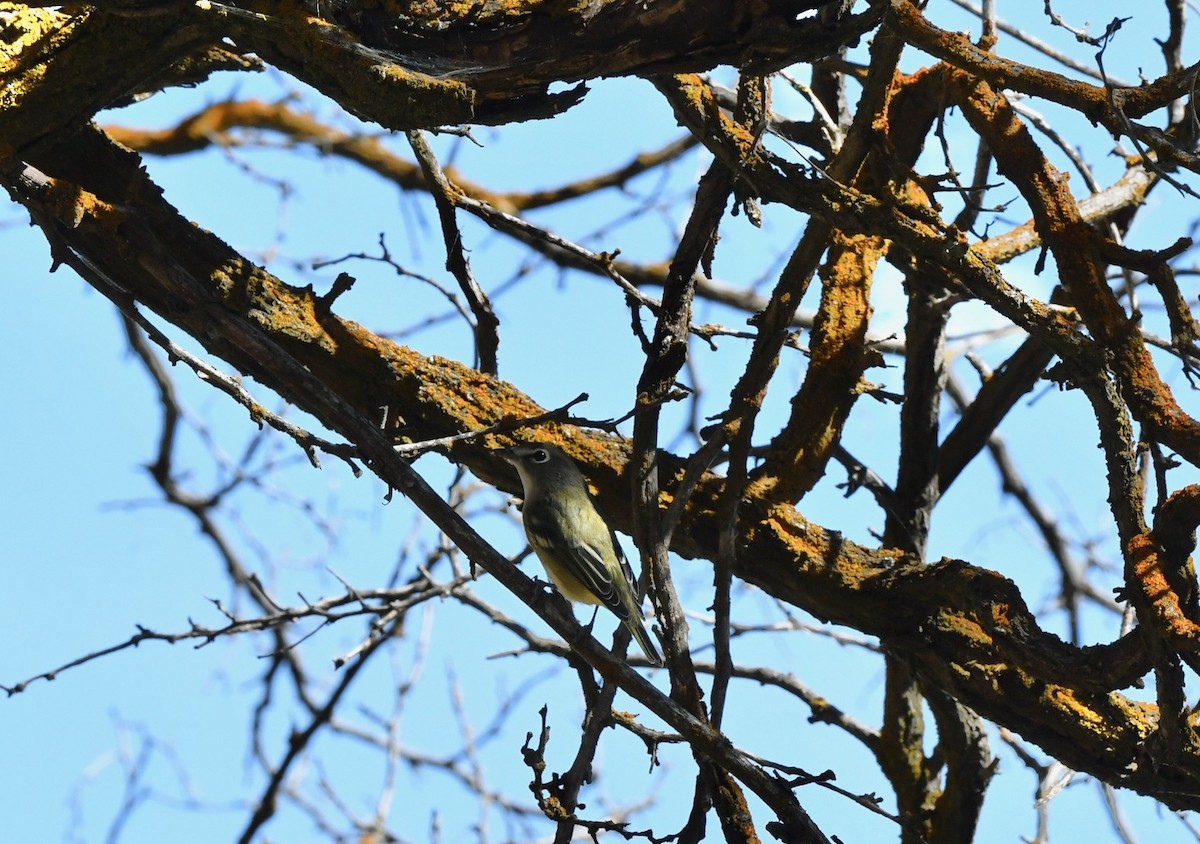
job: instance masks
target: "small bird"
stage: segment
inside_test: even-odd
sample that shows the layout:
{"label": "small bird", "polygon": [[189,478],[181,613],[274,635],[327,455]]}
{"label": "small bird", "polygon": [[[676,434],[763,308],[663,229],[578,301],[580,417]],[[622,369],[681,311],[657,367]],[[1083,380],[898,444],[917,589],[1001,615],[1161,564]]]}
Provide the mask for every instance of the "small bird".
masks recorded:
{"label": "small bird", "polygon": [[553,444],[532,443],[499,450],[498,455],[515,467],[520,477],[524,493],[523,522],[528,540],[557,590],[571,601],[606,606],[626,625],[652,665],[661,666],[662,660],[644,624],[644,617],[632,570],[611,528],[595,506],[582,473],[571,458]]}

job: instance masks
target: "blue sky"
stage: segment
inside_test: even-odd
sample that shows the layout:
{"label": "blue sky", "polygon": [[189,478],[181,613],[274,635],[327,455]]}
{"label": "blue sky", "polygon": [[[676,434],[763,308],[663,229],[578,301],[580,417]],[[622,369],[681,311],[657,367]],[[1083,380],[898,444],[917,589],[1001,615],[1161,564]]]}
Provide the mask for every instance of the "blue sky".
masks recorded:
{"label": "blue sky", "polygon": [[[140,624],[163,633],[222,623],[212,599],[249,614],[249,604],[231,604],[225,570],[192,519],[164,505],[144,468],[156,452],[159,423],[156,392],[131,354],[113,307],[66,269],[50,274],[47,245],[16,205],[0,211],[6,307],[0,313],[6,360],[0,378],[9,411],[0,415],[0,435],[7,444],[4,587],[0,593],[0,683],[13,683],[130,637]],[[0,736],[14,784],[0,793],[0,810],[13,841],[105,841],[125,794],[150,795],[121,830],[121,842],[159,842],[165,828],[179,842],[228,840],[239,832],[263,780],[252,759],[247,713],[260,696],[266,639],[247,637],[206,647],[151,642],[69,671],[0,703]],[[380,232],[404,266],[450,284],[432,207],[334,159],[265,148],[146,161],[176,207],[293,283],[324,287],[343,268],[360,280],[338,303],[339,312],[428,353],[470,361],[470,333],[455,319],[414,331],[428,313],[446,310],[439,293],[365,260],[312,271],[310,260],[376,250]],[[581,708],[573,677],[546,657],[495,658],[518,643],[449,601],[425,605],[411,620],[431,633],[428,653],[406,640],[362,676],[346,723],[362,726],[397,715],[405,745],[438,757],[459,747],[463,722],[484,733],[500,701],[517,696],[509,726],[478,751],[489,780],[524,799],[527,776],[516,749],[546,701],[555,730],[551,763],[565,768]],[[334,458],[314,471],[290,443],[273,439],[254,457],[265,482],[240,486],[220,518],[239,551],[282,604],[341,591],[339,577],[358,587],[378,586],[397,568],[409,574],[438,541],[418,513],[369,475],[357,479]],[[472,263],[503,321],[500,372],[548,408],[588,391],[581,414],[608,419],[629,409],[641,358],[625,306],[606,281],[536,266],[466,214],[460,216]],[[438,153],[493,190],[539,186],[608,169],[682,134],[668,109],[645,81],[598,82],[581,106],[556,120],[474,132],[482,147],[449,136],[434,139]],[[1081,397],[1037,394],[1004,424],[1027,478],[1070,521],[1071,534],[1115,561],[1097,450]],[[929,556],[958,555],[1016,579],[1035,608],[1056,585],[1039,544],[985,461],[967,470],[940,508]],[[728,724],[735,744],[819,772],[832,767],[848,790],[890,795],[864,750],[831,727],[806,724],[807,709],[780,694],[735,686]],[[788,670],[861,719],[877,725],[882,678],[879,662],[861,648],[800,631],[739,641],[743,658]],[[531,215],[568,236],[639,259],[664,259],[705,160],[697,153],[673,168],[664,193],[674,202],[634,224],[611,193]],[[199,491],[224,482],[258,431],[241,410],[177,365],[172,371],[191,421],[181,450],[187,486]],[[416,765],[398,774],[392,825],[408,840],[461,840],[475,821],[488,824],[495,840],[545,836],[544,820],[508,828],[495,815],[462,817],[463,791],[441,770]],[[633,804],[653,788],[666,807],[636,817],[635,824],[671,826],[692,788],[688,754],[665,747],[663,769],[623,764],[645,751],[629,736],[609,731],[602,749],[593,806]],[[327,777],[355,812],[370,815],[388,771],[382,755],[351,737],[324,737],[315,748],[322,764],[302,766],[296,786],[335,817],[316,785]],[[762,233],[734,219],[719,249],[716,276],[742,285],[768,275],[771,252],[796,241],[804,220],[787,209],[767,205]],[[270,72],[254,78],[228,76],[103,117],[126,125],[156,127],[228,95],[278,98],[296,83]],[[1033,836],[1033,776],[992,735],[1003,769],[985,804],[986,842]],[[844,499],[837,468],[802,506],[807,517],[867,542],[883,519],[863,494]],[[824,829],[848,842],[892,838],[895,826],[824,791],[807,787],[799,795]],[[1081,776],[1053,802],[1052,821],[1079,839],[1114,840],[1096,789]],[[746,341],[724,337],[716,351],[695,345],[696,380],[710,412],[720,410],[748,349]],[[894,411],[861,407],[846,430],[847,447],[878,469],[894,466]],[[331,662],[363,640],[365,624],[353,620],[316,633],[297,653],[322,684],[338,682]],[[512,511],[500,512],[501,497],[479,492],[471,520],[500,550],[516,554],[523,545]],[[1166,189],[1153,197],[1149,223],[1130,236],[1135,245],[1165,246],[1190,208]],[[1194,841],[1181,824],[1145,800],[1121,799],[1143,841]],[[779,425],[806,361],[795,351],[785,354],[759,430]],[[902,327],[903,295],[894,276],[880,279],[873,328],[880,335]],[[311,818],[289,808],[266,829],[269,840],[319,840]],[[267,718],[265,753],[278,761],[299,714],[280,705]],[[704,565],[679,560],[674,572],[700,617],[710,573]],[[1128,78],[1158,73],[1158,55],[1127,59],[1114,48],[1109,67]],[[474,586],[480,595],[529,623],[532,616],[485,578]],[[1029,292],[1044,296],[1053,279],[1033,276],[1032,257],[1009,270]],[[748,590],[738,602],[746,618],[778,617],[766,597]],[[431,455],[416,465],[435,486],[446,489],[453,467]],[[994,318],[964,307],[955,337],[995,324]],[[1088,636],[1111,639],[1116,620],[1090,611]],[[1080,126],[1095,160],[1112,146],[1102,133]],[[702,304],[697,319],[735,323],[743,317]],[[635,198],[663,192],[653,175],[628,186]],[[1100,23],[1125,10],[1122,3],[1090,4]],[[1058,425],[1048,430],[1038,401],[1055,401]],[[868,375],[899,390],[899,366]],[[1197,404],[1177,375],[1171,385],[1194,414]],[[419,669],[415,691],[401,700],[394,690]],[[1016,340],[986,350],[995,364]],[[280,407],[268,391],[250,383],[260,401]],[[1062,633],[1063,615],[1051,613],[1046,626]],[[1121,37],[1140,45],[1136,20]],[[1100,182],[1115,178],[1117,163],[1110,159]],[[684,423],[673,409],[663,431]]]}

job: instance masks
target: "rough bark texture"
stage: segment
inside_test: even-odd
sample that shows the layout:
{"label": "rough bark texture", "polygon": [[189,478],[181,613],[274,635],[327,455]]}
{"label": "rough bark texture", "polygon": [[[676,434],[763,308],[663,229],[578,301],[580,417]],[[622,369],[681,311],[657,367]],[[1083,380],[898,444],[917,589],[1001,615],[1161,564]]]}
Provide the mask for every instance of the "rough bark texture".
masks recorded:
{"label": "rough bark texture", "polygon": [[[893,758],[894,779],[908,778],[911,811],[929,810],[921,835],[951,841],[950,829],[971,829],[991,771],[974,713],[1011,729],[1074,769],[1181,809],[1200,809],[1200,748],[1193,721],[1121,693],[1153,670],[1163,684],[1173,659],[1200,664],[1200,627],[1190,555],[1200,517],[1195,488],[1178,489],[1147,526],[1133,430],[1200,466],[1200,423],[1183,410],[1160,373],[1133,315],[1108,285],[1111,267],[1155,268],[1184,338],[1196,327],[1166,272],[1170,255],[1129,254],[1098,222],[1137,205],[1152,180],[1135,160],[1126,179],[1080,202],[1002,91],[1007,87],[1070,107],[1116,132],[1180,95],[1192,77],[1174,72],[1136,89],[1111,90],[1005,60],[960,35],[938,30],[908,0],[879,0],[856,15],[796,17],[812,3],[667,0],[666,1],[322,4],[323,20],[294,4],[106,3],[65,12],[0,3],[0,181],[43,231],[52,253],[120,306],[154,312],[362,449],[374,471],[405,493],[416,483],[387,453],[387,437],[422,442],[543,413],[519,388],[456,361],[424,356],[339,317],[327,301],[266,272],[171,207],[131,153],[90,122],[97,111],[222,68],[252,69],[262,60],[310,84],[357,115],[391,130],[548,117],[578,101],[584,89],[549,95],[548,85],[616,75],[651,75],[681,122],[715,156],[715,199],[658,283],[667,285],[641,399],[661,402],[686,359],[691,297],[728,196],[784,203],[813,217],[813,239],[801,242],[756,319],[755,349],[722,428],[743,473],[733,508],[726,479],[661,450],[653,420],[640,415],[638,448],[617,437],[554,426],[544,430],[585,466],[615,526],[695,560],[728,561],[731,575],[817,617],[878,637],[897,666],[896,706],[918,713],[921,687],[946,696],[932,703],[943,738],[959,740],[942,804],[923,757]],[[1084,391],[1096,414],[1108,472],[1109,500],[1125,553],[1125,596],[1137,610],[1138,628],[1109,644],[1078,648],[1043,630],[1013,582],[964,560],[922,560],[930,509],[1054,356],[1063,382]],[[866,341],[872,278],[884,258],[902,267],[930,334],[909,336],[908,422],[914,457],[896,488],[887,543],[866,548],[806,519],[797,504],[823,474],[878,353]],[[764,150],[747,108],[724,109],[713,86],[695,73],[728,62],[750,75],[832,55],[882,20],[859,112],[824,171],[787,164]],[[738,782],[764,798],[788,841],[824,840],[790,789],[732,748],[708,718],[682,654],[673,659],[674,701],[602,651],[583,647],[583,657],[682,733],[711,771],[726,835],[755,839]],[[912,168],[932,126],[949,102],[958,107],[1034,213],[1030,223],[984,241],[948,223]],[[980,300],[1029,333],[1025,344],[990,381],[939,448],[937,430],[943,295]],[[811,278],[822,285],[807,375],[795,397],[793,417],[752,471],[745,462],[753,418]],[[1039,246],[1052,256],[1062,282],[1061,301],[1039,302],[1007,281],[999,262]],[[516,480],[487,447],[509,441],[500,433],[446,449],[481,478],[516,492]],[[318,132],[275,107],[247,106],[211,114],[208,126],[267,125],[301,139]],[[653,482],[636,488],[682,521],[666,533],[648,530],[624,472],[629,459]],[[444,530],[516,591],[524,588],[509,561],[482,548],[466,526],[446,517]],[[451,228],[453,205],[480,213],[500,230],[509,223],[481,193],[459,185],[442,190]],[[120,136],[128,143],[170,153],[203,143],[205,130],[169,137]],[[894,70],[905,42],[934,55],[939,63],[909,77]],[[428,189],[431,174],[415,167],[386,177]],[[533,607],[566,636],[572,622],[530,597]],[[347,143],[346,154],[368,164],[378,153],[366,142]],[[897,720],[883,739],[898,754],[906,744]],[[394,426],[366,442],[381,406]],[[1162,688],[1160,705],[1180,690]],[[588,264],[577,252],[564,265]],[[1156,135],[1155,154],[1171,146]]]}

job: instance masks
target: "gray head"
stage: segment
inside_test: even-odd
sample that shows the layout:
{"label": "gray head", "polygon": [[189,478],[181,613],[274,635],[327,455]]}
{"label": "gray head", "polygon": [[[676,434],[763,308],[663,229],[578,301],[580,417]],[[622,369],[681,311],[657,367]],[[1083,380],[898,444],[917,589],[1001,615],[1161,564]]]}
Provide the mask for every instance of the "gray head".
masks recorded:
{"label": "gray head", "polygon": [[544,489],[581,488],[586,491],[586,482],[576,463],[556,445],[540,443],[530,443],[499,450],[498,455],[517,469],[527,499],[537,495]]}

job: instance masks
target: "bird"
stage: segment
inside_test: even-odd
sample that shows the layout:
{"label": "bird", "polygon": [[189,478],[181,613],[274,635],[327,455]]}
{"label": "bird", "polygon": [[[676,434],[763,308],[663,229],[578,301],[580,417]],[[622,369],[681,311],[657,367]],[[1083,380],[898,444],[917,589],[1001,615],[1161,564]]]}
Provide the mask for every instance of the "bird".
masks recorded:
{"label": "bird", "polygon": [[641,603],[632,570],[612,528],[596,507],[582,473],[576,463],[557,446],[546,443],[528,443],[497,450],[497,454],[517,470],[523,489],[522,521],[528,541],[557,590],[571,601],[607,607],[627,627],[651,664],[660,667],[663,661],[646,628]]}

